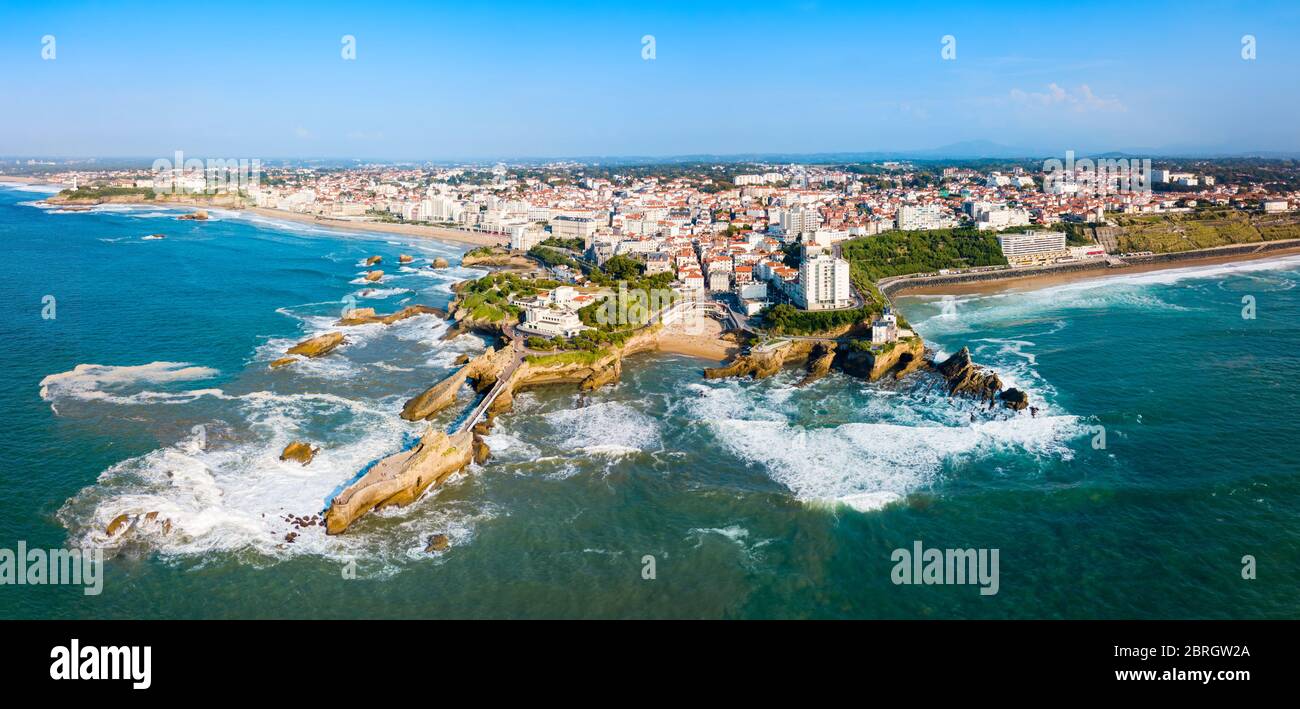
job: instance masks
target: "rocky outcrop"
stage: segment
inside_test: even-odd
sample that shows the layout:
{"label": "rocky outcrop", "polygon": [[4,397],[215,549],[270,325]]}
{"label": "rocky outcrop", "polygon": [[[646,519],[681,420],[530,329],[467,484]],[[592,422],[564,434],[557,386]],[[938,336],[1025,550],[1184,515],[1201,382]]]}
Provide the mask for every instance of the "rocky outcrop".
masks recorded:
{"label": "rocky outcrop", "polygon": [[377,282],[381,280],[384,275],[384,270],[373,270],[366,273],[364,277],[366,281],[373,282]]}
{"label": "rocky outcrop", "polygon": [[443,552],[450,548],[450,540],[446,534],[436,534],[430,536],[424,552],[428,553]]}
{"label": "rocky outcrop", "polygon": [[536,263],[521,254],[513,254],[506,250],[498,248],[493,248],[489,250],[477,249],[466,254],[462,258],[461,265],[466,267],[483,266],[489,266],[508,269],[532,269],[537,267]]}
{"label": "rocky outcrop", "polygon": [[413,257],[407,254],[399,254],[398,259],[398,264],[409,264],[414,260]]}
{"label": "rocky outcrop", "polygon": [[747,353],[738,355],[724,366],[704,369],[704,377],[710,379],[738,376],[749,376],[755,379],[769,377],[779,372],[786,364],[806,359],[812,351],[814,342],[805,340],[788,340],[753,348]]}
{"label": "rocky outcrop", "polygon": [[464,366],[446,377],[406,403],[401,414],[404,419],[413,421],[430,419],[457,400],[457,394],[462,385],[469,379],[473,379],[481,392],[486,382],[495,382],[499,372],[514,358],[514,354],[509,348],[501,350],[489,347],[484,353],[466,362]]}
{"label": "rocky outcrop", "polygon": [[399,311],[386,315],[378,315],[373,308],[352,308],[335,324],[341,326],[352,326],[376,323],[387,325],[418,315],[429,314],[445,317],[446,312],[436,307],[420,305],[409,305]]}
{"label": "rocky outcrop", "polygon": [[288,461],[292,460],[300,463],[305,466],[310,463],[319,449],[309,444],[297,441],[293,441],[284,448],[279,458],[282,461]]}
{"label": "rocky outcrop", "polygon": [[473,459],[476,464],[483,465],[489,459],[490,453],[490,448],[484,441],[481,436],[476,434],[473,438]]}
{"label": "rocky outcrop", "polygon": [[182,216],[177,217],[178,220],[196,220],[201,221],[208,220],[209,216],[207,211],[201,209],[194,212],[181,215]]}
{"label": "rocky outcrop", "polygon": [[126,525],[130,522],[131,518],[130,514],[121,514],[114,518],[107,526],[105,531],[108,536],[113,536],[119,531],[123,530]]}
{"label": "rocky outcrop", "polygon": [[999,394],[999,398],[1007,408],[1017,411],[1023,410],[1029,406],[1029,399],[1027,393],[1016,388],[1008,388]]}
{"label": "rocky outcrop", "polygon": [[836,356],[836,342],[819,342],[814,345],[809,354],[807,365],[807,373],[797,386],[803,386],[811,383],[825,376],[829,373]]}
{"label": "rocky outcrop", "polygon": [[876,381],[893,371],[897,379],[924,363],[924,342],[917,337],[898,341],[884,345],[867,348],[849,347],[841,357],[840,365],[845,373],[871,381]]}
{"label": "rocky outcrop", "polygon": [[368,267],[376,265],[382,263],[382,257],[377,255],[373,255],[365,260],[364,265]]}
{"label": "rocky outcrop", "polygon": [[344,343],[345,339],[342,333],[331,332],[300,342],[287,350],[285,354],[300,355],[313,358],[325,355]]}
{"label": "rocky outcrop", "polygon": [[441,257],[436,257],[430,265],[430,268],[437,269],[443,269],[448,268],[450,264],[445,258]]}
{"label": "rocky outcrop", "polygon": [[1002,384],[997,374],[972,362],[968,348],[963,347],[960,351],[934,367],[943,376],[947,384],[950,395],[965,395],[984,400],[993,400],[1001,389]]}
{"label": "rocky outcrop", "polygon": [[283,357],[272,361],[269,366],[274,369],[294,363],[297,359],[293,357]]}
{"label": "rocky outcrop", "polygon": [[136,532],[160,534],[166,535],[171,533],[173,526],[171,519],[159,519],[159,511],[152,511],[142,514],[124,513],[117,516],[105,527],[105,536],[112,537],[120,535],[125,536]]}
{"label": "rocky outcrop", "polygon": [[438,413],[455,402],[460,388],[466,380],[467,376],[464,367],[427,389],[419,395],[407,401],[401,413],[402,418],[410,421],[427,420],[432,418]]}
{"label": "rocky outcrop", "polygon": [[367,473],[332,499],[325,515],[326,531],[330,535],[342,533],[359,518],[373,509],[394,506],[405,506],[419,498],[429,487],[439,485],[449,476],[467,466],[473,458],[473,434],[468,431],[451,436],[430,427],[416,446],[380,460]]}
{"label": "rocky outcrop", "polygon": [[579,383],[579,390],[584,391],[590,391],[618,381],[621,376],[621,357],[615,357],[613,361],[600,368],[596,369]]}

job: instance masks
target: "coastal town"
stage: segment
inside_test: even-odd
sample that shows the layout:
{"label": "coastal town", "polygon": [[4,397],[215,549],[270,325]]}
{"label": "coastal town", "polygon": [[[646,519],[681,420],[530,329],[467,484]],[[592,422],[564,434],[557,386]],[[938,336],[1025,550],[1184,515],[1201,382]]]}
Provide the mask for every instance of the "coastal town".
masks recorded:
{"label": "coastal town", "polygon": [[[582,287],[589,271],[617,258],[635,262],[640,276],[665,275],[678,299],[715,301],[730,310],[739,324],[783,304],[805,312],[853,311],[865,305],[875,282],[894,276],[1012,275],[1037,268],[1125,264],[1125,260],[1222,244],[1196,242],[1181,225],[1203,221],[1222,234],[1224,224],[1245,223],[1265,242],[1300,237],[1293,213],[1300,205],[1300,184],[1228,172],[1212,160],[1174,168],[1133,160],[1076,159],[1068,153],[1065,161],[1049,160],[1040,165],[1007,163],[988,168],[892,161],[837,165],[763,163],[621,166],[559,162],[538,165],[446,166],[371,165],[335,169],[301,165],[264,168],[248,176],[249,161],[219,161],[216,170],[197,161],[186,170],[64,169],[32,163],[18,169],[46,169],[46,179],[71,188],[59,197],[132,200],[148,193],[223,206],[233,204],[264,213],[332,225],[398,229],[502,249],[537,261],[559,282]],[[545,300],[513,303],[524,315],[519,329],[532,336],[572,338],[588,327],[576,315],[591,297],[557,288]],[[1158,243],[1144,225],[1168,222],[1186,243]]]}
{"label": "coastal town", "polygon": [[[580,284],[584,265],[600,266],[616,256],[636,260],[647,277],[666,272],[683,298],[718,298],[743,317],[757,315],[772,304],[787,303],[807,311],[847,310],[863,304],[841,245],[886,234],[971,233],[989,246],[987,258],[936,264],[930,274],[1011,269],[1140,256],[1170,248],[1139,248],[1120,239],[1123,222],[1231,214],[1283,217],[1300,206],[1300,190],[1293,185],[1218,180],[1212,162],[1200,170],[1135,167],[1137,160],[1088,160],[1069,155],[1063,167],[987,169],[914,164],[904,161],[846,165],[774,164],[729,164],[627,169],[572,163],[417,168],[386,165],[340,169],[301,167],[270,168],[237,182],[238,161],[220,161],[220,177],[211,170],[75,169],[49,173],[48,180],[72,187],[72,194],[139,194],[140,189],[191,199],[211,198],[214,185],[237,185],[239,199],[251,209],[339,225],[402,226],[541,257],[558,280]],[[581,326],[572,314],[582,305],[564,299],[528,309],[528,326],[537,334],[572,336]]]}

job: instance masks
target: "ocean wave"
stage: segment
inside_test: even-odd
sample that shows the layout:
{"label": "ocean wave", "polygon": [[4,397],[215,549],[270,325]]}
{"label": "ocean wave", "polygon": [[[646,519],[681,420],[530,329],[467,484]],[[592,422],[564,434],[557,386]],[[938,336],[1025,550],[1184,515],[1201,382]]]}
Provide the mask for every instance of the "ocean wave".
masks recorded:
{"label": "ocean wave", "polygon": [[[373,460],[399,448],[422,427],[395,416],[396,400],[371,404],[328,394],[278,394],[262,391],[231,398],[245,431],[238,435],[217,435],[221,424],[201,427],[180,442],[121,462],[104,471],[97,480],[65,503],[57,516],[80,543],[117,552],[158,553],[166,557],[204,557],[212,553],[252,551],[271,562],[302,554],[319,555],[340,561],[365,559],[376,573],[390,572],[417,547],[422,552],[427,534],[394,534],[392,528],[369,534],[357,529],[344,536],[327,536],[320,524],[298,525],[302,518],[321,520],[327,498]],[[474,524],[486,518],[483,511],[417,504],[381,515],[402,527],[448,534],[454,546],[471,537]],[[284,447],[297,439],[320,447],[309,465],[278,460]],[[131,531],[106,534],[109,524],[123,514],[130,520]],[[328,431],[328,441],[318,438]]]}
{"label": "ocean wave", "polygon": [[124,391],[133,387],[212,379],[220,374],[217,370],[188,363],[158,361],[142,365],[117,366],[93,364],[78,364],[70,371],[48,375],[40,381],[40,395],[43,400],[54,403],[64,399],[73,399],[121,404],[186,403],[204,396],[224,397],[221,389],[203,389],[175,392],[142,391],[131,393]]}
{"label": "ocean wave", "polygon": [[572,409],[563,409],[544,415],[545,421],[562,440],[560,446],[567,450],[591,450],[595,452],[624,454],[652,450],[661,446],[659,421],[625,403],[608,401]]}

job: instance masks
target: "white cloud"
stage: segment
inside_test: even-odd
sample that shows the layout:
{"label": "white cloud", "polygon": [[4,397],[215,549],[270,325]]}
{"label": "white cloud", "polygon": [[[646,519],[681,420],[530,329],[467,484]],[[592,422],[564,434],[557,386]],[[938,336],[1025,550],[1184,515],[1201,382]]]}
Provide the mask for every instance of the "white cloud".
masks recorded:
{"label": "white cloud", "polygon": [[1072,92],[1054,83],[1049,83],[1045,92],[1027,92],[1017,88],[1011,90],[1010,95],[1013,102],[1027,106],[1048,107],[1060,107],[1077,112],[1101,111],[1122,112],[1127,109],[1118,98],[1104,98],[1095,94],[1087,84],[1080,85],[1077,90]]}

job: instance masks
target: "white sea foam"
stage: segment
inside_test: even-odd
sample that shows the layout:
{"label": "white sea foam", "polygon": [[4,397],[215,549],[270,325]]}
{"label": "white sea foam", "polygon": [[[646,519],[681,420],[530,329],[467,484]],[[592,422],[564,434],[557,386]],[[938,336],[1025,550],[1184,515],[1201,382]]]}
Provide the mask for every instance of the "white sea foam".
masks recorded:
{"label": "white sea foam", "polygon": [[61,185],[22,183],[0,181],[0,187],[16,191],[49,194],[56,194],[66,188]]}
{"label": "white sea foam", "polygon": [[[321,526],[296,527],[285,515],[300,517],[322,514],[328,498],[371,461],[400,448],[404,439],[419,429],[391,413],[396,402],[363,403],[332,395],[255,392],[236,398],[236,410],[249,429],[233,443],[214,437],[189,439],[116,464],[101,474],[97,483],[81,491],[60,510],[60,519],[86,544],[114,549],[139,543],[166,555],[192,555],[249,549],[271,558],[306,553],[340,557],[402,554],[411,540],[362,534],[328,538]],[[308,466],[279,460],[280,451],[294,439],[321,447]],[[136,521],[136,530],[109,536],[105,530],[110,521],[124,514]],[[329,441],[314,440],[313,431],[329,430]],[[142,522],[150,512],[158,512],[153,525]],[[291,544],[285,538],[291,531],[298,536]],[[162,521],[170,522],[170,532],[163,533]]]}
{"label": "white sea foam", "polygon": [[574,409],[559,410],[546,415],[545,420],[563,439],[561,446],[567,450],[581,450],[585,452],[620,455],[656,449],[661,446],[659,424],[655,419],[621,402],[601,402]]}
{"label": "white sea foam", "polygon": [[[888,421],[856,422],[826,427],[796,426],[761,392],[749,393],[763,385],[729,382],[691,387],[700,395],[689,405],[693,416],[709,426],[720,446],[739,458],[761,467],[769,477],[788,488],[798,500],[813,503],[842,503],[857,509],[875,509],[935,483],[947,462],[976,458],[1009,450],[1032,455],[1067,459],[1073,455],[1066,442],[1084,433],[1076,417],[1067,415],[1015,416],[963,425],[964,403],[942,396],[932,405],[894,395],[867,407],[882,406],[890,409]],[[926,412],[925,421],[899,421],[913,417],[896,415],[896,409],[919,408],[925,405],[944,412]]]}
{"label": "white sea foam", "polygon": [[185,363],[158,361],[143,365],[119,366],[92,364],[79,364],[71,371],[48,375],[40,383],[40,397],[51,403],[61,399],[73,399],[123,404],[170,403],[184,403],[203,396],[223,396],[221,389],[203,389],[179,392],[128,391],[141,386],[166,384],[209,379],[220,374],[217,370]]}

